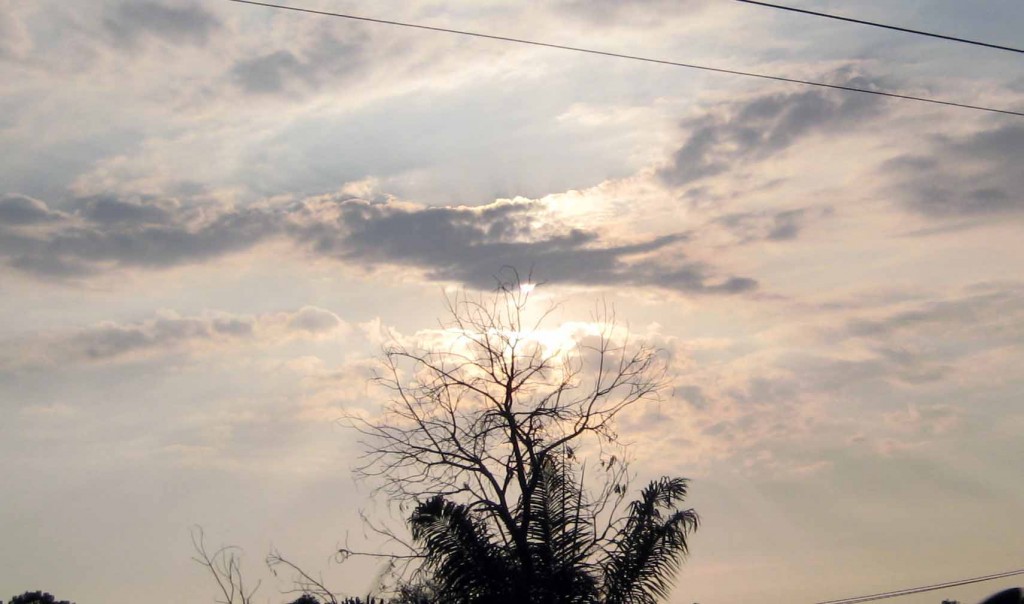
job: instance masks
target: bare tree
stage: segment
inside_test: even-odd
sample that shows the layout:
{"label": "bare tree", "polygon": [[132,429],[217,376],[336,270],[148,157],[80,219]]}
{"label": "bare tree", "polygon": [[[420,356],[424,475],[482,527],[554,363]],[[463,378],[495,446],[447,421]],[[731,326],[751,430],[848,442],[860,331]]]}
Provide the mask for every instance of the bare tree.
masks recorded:
{"label": "bare tree", "polygon": [[[553,309],[536,312],[530,304],[531,285],[514,273],[489,297],[461,293],[446,299],[448,316],[427,346],[392,341],[383,351],[384,370],[376,379],[391,395],[381,415],[370,419],[353,414],[347,418],[361,434],[365,452],[356,474],[377,481],[379,491],[401,506],[417,506],[410,526],[427,568],[461,581],[473,573],[501,572],[514,566],[517,575],[531,581],[536,567],[551,555],[552,528],[570,535],[579,569],[601,568],[606,572],[604,591],[606,601],[654,601],[631,595],[639,586],[656,595],[664,595],[674,564],[687,549],[685,534],[697,527],[694,511],[674,509],[687,493],[685,479],[664,479],[649,486],[624,517],[616,513],[627,492],[630,475],[614,425],[615,417],[633,405],[657,399],[665,384],[665,365],[655,348],[631,341],[626,331],[616,327],[613,314],[604,309],[588,324],[590,332],[566,342],[552,342],[544,326]],[[599,457],[597,476],[586,476],[586,464],[577,458],[578,451],[595,451]],[[638,548],[648,548],[646,567],[630,566]],[[552,497],[560,498],[564,513],[554,522],[551,516]],[[538,556],[538,542],[543,541],[547,558]]]}
{"label": "bare tree", "polygon": [[215,600],[221,604],[251,604],[254,595],[260,586],[260,581],[250,590],[246,589],[240,565],[241,551],[237,546],[222,546],[210,554],[206,548],[204,530],[198,526],[193,528],[191,535],[194,552],[193,560],[208,569],[217,584],[223,599]]}
{"label": "bare tree", "polygon": [[283,568],[293,573],[292,588],[284,593],[289,594],[298,594],[308,600],[325,604],[343,604],[352,600],[339,601],[338,595],[326,587],[323,576],[315,577],[292,561],[284,557],[275,547],[266,557],[266,564],[274,576],[278,576],[278,569]]}
{"label": "bare tree", "polygon": [[[686,479],[664,477],[651,483],[623,510],[631,476],[614,422],[623,411],[643,402],[657,400],[665,384],[665,365],[658,351],[642,342],[633,342],[605,306],[574,334],[560,334],[544,327],[554,308],[536,309],[530,299],[531,285],[513,272],[493,296],[460,294],[446,298],[448,317],[439,330],[408,342],[395,337],[383,350],[383,370],[375,380],[391,394],[377,417],[352,412],[346,419],[360,433],[365,452],[356,470],[361,477],[377,481],[377,492],[398,505],[409,525],[411,540],[364,517],[367,528],[405,549],[400,553],[358,552],[345,548],[336,553],[339,560],[358,554],[387,561],[370,593],[386,594],[391,604],[520,604],[651,604],[666,596],[679,564],[688,551],[687,535],[698,527],[695,511],[680,508],[688,492]],[[244,590],[236,548],[223,548],[208,555],[200,531],[192,535],[198,562],[209,569],[223,595],[222,604],[249,604],[254,591]],[[281,568],[293,573],[293,588],[285,594],[302,594],[297,602],[346,603],[322,581],[273,550],[266,560],[274,574]],[[598,457],[588,474],[586,455]]]}

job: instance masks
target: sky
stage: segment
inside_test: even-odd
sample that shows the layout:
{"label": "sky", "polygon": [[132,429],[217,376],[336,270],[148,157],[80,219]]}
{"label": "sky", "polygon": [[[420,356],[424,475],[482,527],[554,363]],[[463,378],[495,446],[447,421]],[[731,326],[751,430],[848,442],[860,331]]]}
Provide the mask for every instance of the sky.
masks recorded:
{"label": "sky", "polygon": [[[82,604],[214,602],[216,586],[191,559],[190,528],[202,525],[210,545],[240,545],[247,581],[263,580],[256,602],[284,602],[290,576],[271,576],[262,559],[274,547],[351,596],[371,588],[376,565],[330,558],[339,546],[375,548],[358,517],[387,510],[351,472],[360,448],[338,420],[345,410],[379,410],[383,395],[367,383],[382,345],[394,336],[415,344],[436,336],[446,293],[488,291],[504,265],[532,272],[536,304],[557,304],[548,328],[570,330],[607,304],[630,336],[657,345],[670,361],[670,392],[619,422],[639,480],[665,475],[688,477],[700,524],[670,603],[817,602],[1022,568],[1024,357],[1024,118],[269,9],[218,0],[0,0],[0,445],[4,487],[0,502],[0,598],[38,588]],[[294,5],[1024,111],[1024,68],[1019,55],[719,0],[390,1],[292,0]],[[795,6],[1020,47],[1024,5],[1015,0],[790,1]],[[977,600],[1024,577],[899,599],[909,604]]]}

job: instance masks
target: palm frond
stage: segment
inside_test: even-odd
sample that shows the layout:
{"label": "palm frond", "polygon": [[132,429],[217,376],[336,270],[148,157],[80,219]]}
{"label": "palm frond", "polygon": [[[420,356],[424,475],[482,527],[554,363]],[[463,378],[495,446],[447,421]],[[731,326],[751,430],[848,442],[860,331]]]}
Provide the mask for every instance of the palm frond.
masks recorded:
{"label": "palm frond", "polygon": [[575,482],[575,475],[567,460],[555,455],[547,455],[535,469],[535,487],[529,498],[530,518],[526,525],[532,563],[533,583],[542,600],[553,599],[567,604],[593,601],[597,593],[596,569],[590,562],[594,541],[593,526],[580,485]]}
{"label": "palm frond", "polygon": [[642,491],[640,499],[631,503],[628,521],[614,538],[615,548],[602,563],[604,583],[603,588],[605,601],[609,604],[654,604],[658,598],[666,598],[679,565],[688,552],[687,535],[698,528],[699,518],[692,509],[679,510],[678,506],[684,501],[687,494],[687,479],[665,477],[651,483]]}
{"label": "palm frond", "polygon": [[437,584],[441,601],[465,604],[502,601],[509,590],[511,560],[503,554],[485,525],[475,519],[468,508],[436,496],[418,505],[409,521],[413,539],[424,545],[425,565],[432,573],[432,578]]}

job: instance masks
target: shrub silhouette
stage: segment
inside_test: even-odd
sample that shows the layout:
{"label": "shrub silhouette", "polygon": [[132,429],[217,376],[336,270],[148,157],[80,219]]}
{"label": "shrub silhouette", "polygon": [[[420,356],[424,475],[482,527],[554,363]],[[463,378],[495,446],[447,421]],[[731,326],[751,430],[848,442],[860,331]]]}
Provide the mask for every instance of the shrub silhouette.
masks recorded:
{"label": "shrub silhouette", "polygon": [[26,592],[20,595],[12,597],[9,604],[74,604],[66,600],[57,601],[53,595],[39,591],[33,592]]}

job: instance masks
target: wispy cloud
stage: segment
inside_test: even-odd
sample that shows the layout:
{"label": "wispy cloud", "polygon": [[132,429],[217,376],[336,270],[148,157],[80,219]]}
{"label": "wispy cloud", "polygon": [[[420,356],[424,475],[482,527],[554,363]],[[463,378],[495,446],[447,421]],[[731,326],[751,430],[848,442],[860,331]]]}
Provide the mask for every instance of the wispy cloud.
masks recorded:
{"label": "wispy cloud", "polygon": [[994,218],[1020,214],[1024,209],[1024,172],[1020,168],[1019,159],[1024,153],[1024,128],[1015,122],[1005,122],[979,129],[968,134],[935,136],[928,140],[923,150],[909,152],[887,161],[883,166],[883,173],[893,184],[892,189],[901,204],[912,211],[935,219]]}
{"label": "wispy cloud", "polygon": [[278,342],[294,338],[311,339],[344,335],[352,328],[332,311],[310,306],[291,312],[270,313],[259,315],[238,315],[227,313],[208,313],[197,316],[183,316],[168,310],[151,319],[128,323],[106,322],[90,327],[70,331],[43,333],[33,336],[23,336],[5,343],[6,352],[0,358],[0,369],[13,370],[57,365],[122,363],[142,361],[168,356],[206,352],[243,343],[247,345]]}
{"label": "wispy cloud", "polygon": [[[853,128],[864,121],[884,114],[884,104],[879,98],[864,94],[843,94],[832,91],[805,90],[793,92],[761,94],[733,103],[714,111],[707,111],[680,124],[687,138],[673,154],[670,163],[659,171],[661,178],[670,185],[682,186],[728,171],[733,171],[747,163],[766,159],[787,150],[799,141],[813,135],[827,134]],[[832,79],[843,85],[865,88],[876,86],[875,81],[864,76],[850,75],[848,69],[832,73]]]}
{"label": "wispy cloud", "polygon": [[209,39],[222,25],[217,17],[197,4],[178,5],[152,1],[131,0],[122,2],[112,9],[103,21],[104,28],[119,42],[132,45],[149,36],[173,43],[182,44],[205,45]]}
{"label": "wispy cloud", "polygon": [[280,49],[254,56],[239,58],[230,69],[232,81],[245,92],[255,94],[273,94],[300,91],[304,88],[317,88],[326,81],[337,87],[345,78],[354,74],[359,69],[366,66],[367,58],[363,53],[365,36],[355,36],[355,40],[343,40],[331,34],[321,33],[314,36],[314,42],[298,53],[292,50]]}

